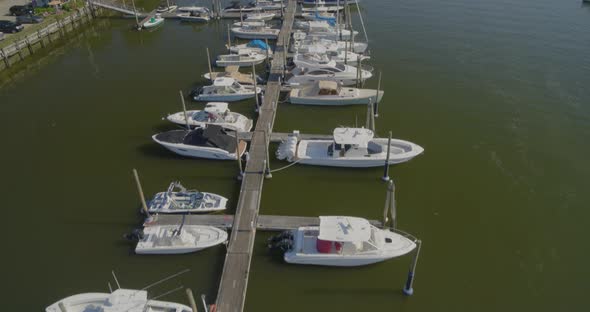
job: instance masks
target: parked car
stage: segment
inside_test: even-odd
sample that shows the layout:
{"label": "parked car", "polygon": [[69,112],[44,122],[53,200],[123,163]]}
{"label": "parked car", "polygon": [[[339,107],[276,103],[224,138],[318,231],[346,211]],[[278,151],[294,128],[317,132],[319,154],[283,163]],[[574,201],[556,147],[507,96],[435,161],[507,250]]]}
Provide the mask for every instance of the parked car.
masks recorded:
{"label": "parked car", "polygon": [[33,24],[40,23],[42,22],[44,18],[42,16],[38,16],[29,14],[27,15],[21,15],[16,17],[16,21],[17,23],[26,24]]}
{"label": "parked car", "polygon": [[34,8],[32,5],[28,4],[29,5],[16,5],[9,8],[9,10],[10,14],[16,16],[33,14],[34,12]]}
{"label": "parked car", "polygon": [[15,33],[20,31],[25,27],[19,23],[15,23],[10,21],[1,20],[3,21],[0,21],[0,32],[5,33]]}

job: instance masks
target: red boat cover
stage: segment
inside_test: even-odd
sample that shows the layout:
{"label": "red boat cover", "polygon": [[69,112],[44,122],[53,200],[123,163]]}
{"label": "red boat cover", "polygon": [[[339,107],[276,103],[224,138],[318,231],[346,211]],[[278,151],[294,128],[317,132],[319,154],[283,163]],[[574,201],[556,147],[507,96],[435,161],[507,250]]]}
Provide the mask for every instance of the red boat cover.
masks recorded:
{"label": "red boat cover", "polygon": [[316,247],[319,253],[330,253],[331,251],[332,243],[333,242],[324,240],[318,239],[317,240]]}

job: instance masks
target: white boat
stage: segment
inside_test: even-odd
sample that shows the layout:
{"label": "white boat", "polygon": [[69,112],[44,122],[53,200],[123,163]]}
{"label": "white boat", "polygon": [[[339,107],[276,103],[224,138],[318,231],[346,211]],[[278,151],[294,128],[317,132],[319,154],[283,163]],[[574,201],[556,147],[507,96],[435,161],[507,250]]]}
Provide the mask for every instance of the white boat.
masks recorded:
{"label": "white boat", "polygon": [[210,125],[205,128],[199,128],[190,131],[186,130],[173,130],[157,134],[151,137],[153,140],[167,149],[175,153],[186,157],[201,158],[224,160],[235,160],[243,155],[246,150],[247,144],[243,141],[239,141],[239,147],[235,138],[226,134],[222,127],[215,125]]}
{"label": "white boat", "polygon": [[163,24],[165,19],[161,16],[162,15],[158,13],[153,17],[152,17],[147,21],[143,24],[143,28],[147,29],[154,28]]}
{"label": "white boat", "polygon": [[365,219],[356,217],[340,216],[320,216],[320,226],[305,226],[285,233],[280,236],[280,246],[285,249],[284,259],[287,263],[311,265],[351,267],[373,264],[405,255],[416,248],[416,242],[411,238],[387,229],[380,229],[372,225]]}
{"label": "white boat", "polygon": [[332,13],[344,9],[344,5],[337,6],[339,5],[327,5],[329,6],[323,5],[318,5],[314,7],[302,7],[301,10],[304,13],[326,12],[328,12]]}
{"label": "white boat", "polygon": [[243,22],[241,21],[235,22],[231,25],[234,27],[263,27],[267,24],[263,21],[253,20],[246,20],[244,21]]}
{"label": "white boat", "polygon": [[178,7],[177,10],[179,12],[195,12],[210,13],[210,11],[208,8],[199,6],[184,6],[182,7]]}
{"label": "white boat", "polygon": [[351,43],[347,41],[340,41],[336,39],[328,39],[320,37],[312,36],[306,34],[302,32],[295,32],[294,35],[294,41],[290,51],[294,52],[296,51],[303,52],[307,52],[308,47],[313,47],[320,46],[324,48],[328,51],[347,51],[357,53],[364,53],[368,47],[367,43],[359,42]]}
{"label": "white boat", "polygon": [[254,97],[256,94],[261,92],[261,90],[258,86],[255,90],[253,85],[242,85],[232,78],[223,77],[219,77],[214,80],[212,85],[203,87],[197,90],[193,98],[196,101],[229,102],[238,101]]}
{"label": "white boat", "polygon": [[[350,41],[351,35],[355,36],[359,33],[356,31],[352,31],[345,29],[339,29],[328,27],[315,27],[305,31],[300,30],[296,30],[294,34],[294,38],[301,39],[310,36],[332,40],[341,40]],[[306,21],[309,22],[317,22],[315,21]]]}
{"label": "white boat", "polygon": [[312,21],[326,19],[335,19],[335,15],[334,13],[326,12],[305,12],[307,13],[302,13],[301,16],[304,20],[310,20]]}
{"label": "white boat", "polygon": [[253,5],[261,10],[266,11],[274,11],[279,10],[286,7],[286,5],[280,3],[283,1],[275,1],[261,0],[257,0],[252,3]]}
{"label": "white boat", "polygon": [[261,54],[256,52],[246,51],[240,51],[243,53],[237,54],[218,55],[216,62],[216,66],[220,67],[233,66],[240,66],[247,67],[260,64],[266,59],[266,54]]}
{"label": "white boat", "polygon": [[381,101],[384,91],[380,90],[377,97],[377,90],[369,89],[363,89],[344,87],[333,81],[319,81],[312,84],[303,86],[298,88],[292,89],[289,95],[289,102],[293,104],[314,105],[324,105],[329,106],[348,105],[361,104],[366,105],[370,102],[375,104],[375,100]]}
{"label": "white boat", "polygon": [[294,63],[295,60],[307,62],[311,62],[321,64],[327,64],[331,61],[335,61],[336,63],[345,64],[356,66],[360,60],[362,62],[371,58],[370,57],[352,52],[340,51],[333,51],[327,50],[323,47],[319,46],[314,47],[309,47],[305,53],[298,53],[293,57]]}
{"label": "white boat", "polygon": [[[187,114],[189,126],[194,127],[202,127],[210,125],[217,125],[223,127],[223,128],[240,132],[249,132],[254,122],[241,114],[235,112],[231,112],[228,107],[228,103],[222,102],[211,102],[206,104],[204,110],[187,110]],[[167,116],[167,120],[176,124],[184,126],[186,123],[184,112],[182,111]]]}
{"label": "white boat", "polygon": [[[370,129],[360,128],[336,128],[333,132],[333,140],[325,139],[299,140],[296,132],[281,143],[276,153],[277,158],[302,164],[337,167],[354,167],[363,168],[384,166],[387,158],[387,150],[388,138],[374,138],[374,133]],[[424,149],[418,145],[404,140],[392,139],[391,141],[388,164],[395,164],[408,161],[422,153]]]}
{"label": "white boat", "polygon": [[173,12],[179,7],[176,5],[169,5],[169,3],[166,5],[160,5],[156,10],[157,13],[162,13]]}
{"label": "white boat", "polygon": [[46,312],[118,312],[193,312],[190,307],[177,303],[148,299],[147,291],[143,290],[123,289],[119,288],[111,293],[85,293],[73,295],[60,300],[46,308]]}
{"label": "white boat", "polygon": [[240,27],[233,27],[232,32],[236,37],[244,39],[267,39],[272,40],[277,39],[279,34],[280,30],[264,26],[242,26]]}
{"label": "white boat", "polygon": [[370,71],[361,68],[359,74],[357,68],[352,66],[338,63],[331,61],[326,64],[318,64],[314,62],[306,62],[302,60],[298,60],[295,62],[296,66],[287,77],[287,83],[294,85],[298,85],[311,83],[323,80],[340,82],[343,85],[351,85],[356,84],[360,75],[360,82],[373,77]]}
{"label": "white boat", "polygon": [[227,202],[227,198],[221,196],[216,194],[204,192],[200,192],[196,190],[188,190],[179,183],[181,182],[172,182],[166,191],[157,193],[148,203],[148,210],[150,214],[162,213],[166,214],[177,213],[195,213],[221,211],[226,209]]}
{"label": "white boat", "polygon": [[262,8],[258,7],[253,3],[248,4],[244,6],[241,5],[239,1],[234,1],[228,6],[223,9],[224,14],[225,13],[243,13],[254,12],[258,12],[262,10]]}
{"label": "white boat", "polygon": [[192,12],[182,12],[177,14],[177,17],[179,17],[181,21],[186,22],[207,22],[210,20],[210,16],[208,13],[195,11],[190,11]]}
{"label": "white boat", "polygon": [[135,250],[135,254],[184,254],[198,251],[221,244],[227,241],[228,236],[226,231],[212,226],[192,225],[187,225],[183,223],[179,225],[159,225],[145,226],[143,231],[134,232],[138,241]]}
{"label": "white boat", "polygon": [[246,16],[246,21],[268,21],[273,19],[276,15],[275,13],[265,12],[261,12],[263,13],[248,13]]}
{"label": "white boat", "polygon": [[265,55],[268,54],[270,58],[273,54],[272,47],[266,45],[265,41],[257,40],[253,40],[247,43],[230,46],[225,45],[231,53],[242,54],[254,52]]}
{"label": "white boat", "polygon": [[[254,80],[251,74],[244,73],[238,72],[214,72],[208,73],[203,74],[203,78],[208,80],[213,81],[218,78],[231,78],[243,85],[254,85]],[[266,81],[257,74],[256,79],[258,84],[262,84]],[[193,95],[199,92],[200,88],[196,89],[198,90],[192,92]],[[211,74],[214,77],[211,80]]]}

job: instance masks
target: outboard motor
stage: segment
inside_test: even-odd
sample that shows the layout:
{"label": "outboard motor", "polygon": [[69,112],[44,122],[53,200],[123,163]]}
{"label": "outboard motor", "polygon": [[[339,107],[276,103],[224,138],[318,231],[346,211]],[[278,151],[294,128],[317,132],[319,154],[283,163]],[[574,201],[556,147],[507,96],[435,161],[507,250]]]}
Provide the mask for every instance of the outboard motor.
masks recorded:
{"label": "outboard motor", "polygon": [[287,140],[281,142],[276,152],[276,155],[279,160],[283,160],[285,159],[290,162],[292,162],[295,160],[298,141],[298,131],[293,131],[293,133],[288,136]]}
{"label": "outboard motor", "polygon": [[134,229],[131,233],[127,234],[124,235],[124,238],[131,241],[138,241],[144,239],[145,236],[143,230],[141,229]]}
{"label": "outboard motor", "polygon": [[285,251],[291,248],[293,243],[293,233],[290,231],[285,231],[277,235],[273,236],[268,239],[268,248],[271,249],[281,249]]}

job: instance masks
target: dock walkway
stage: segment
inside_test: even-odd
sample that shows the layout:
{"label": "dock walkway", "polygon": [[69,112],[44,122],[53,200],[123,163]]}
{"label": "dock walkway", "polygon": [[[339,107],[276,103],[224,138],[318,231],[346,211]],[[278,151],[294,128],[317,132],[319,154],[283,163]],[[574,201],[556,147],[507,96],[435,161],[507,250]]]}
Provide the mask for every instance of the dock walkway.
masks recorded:
{"label": "dock walkway", "polygon": [[221,312],[242,312],[244,307],[250,267],[254,244],[264,178],[265,162],[268,147],[265,132],[272,131],[275,119],[281,84],[280,80],[283,70],[286,50],[282,47],[289,45],[290,35],[295,16],[296,6],[296,0],[289,0],[286,8],[280,33],[277,42],[277,46],[271,66],[271,70],[263,103],[259,110],[259,115],[255,130],[252,135],[249,152],[250,156],[245,168],[246,173],[243,178],[237,208],[233,222],[231,235],[229,239],[224,266],[216,302],[216,311]]}

